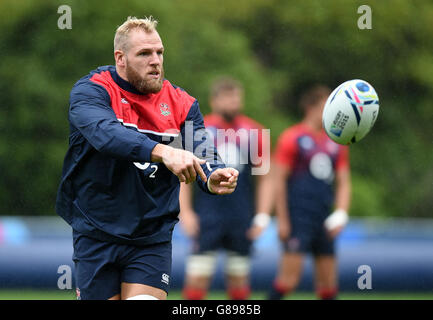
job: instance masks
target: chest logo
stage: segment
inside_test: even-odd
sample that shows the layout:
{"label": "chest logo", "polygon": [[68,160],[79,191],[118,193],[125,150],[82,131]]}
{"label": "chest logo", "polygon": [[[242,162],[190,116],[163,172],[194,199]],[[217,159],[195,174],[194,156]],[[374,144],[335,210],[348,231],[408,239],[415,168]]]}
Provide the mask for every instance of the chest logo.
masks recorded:
{"label": "chest logo", "polygon": [[165,103],[161,103],[159,106],[161,114],[164,116],[167,116],[171,114],[170,109],[169,111],[169,106]]}

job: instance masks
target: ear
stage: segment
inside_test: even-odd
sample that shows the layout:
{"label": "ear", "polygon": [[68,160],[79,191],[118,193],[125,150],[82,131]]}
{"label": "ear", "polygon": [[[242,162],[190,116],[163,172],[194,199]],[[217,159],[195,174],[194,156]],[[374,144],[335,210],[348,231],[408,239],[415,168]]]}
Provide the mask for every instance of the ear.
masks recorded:
{"label": "ear", "polygon": [[115,50],[114,55],[116,65],[122,68],[124,68],[126,65],[126,54],[121,50]]}

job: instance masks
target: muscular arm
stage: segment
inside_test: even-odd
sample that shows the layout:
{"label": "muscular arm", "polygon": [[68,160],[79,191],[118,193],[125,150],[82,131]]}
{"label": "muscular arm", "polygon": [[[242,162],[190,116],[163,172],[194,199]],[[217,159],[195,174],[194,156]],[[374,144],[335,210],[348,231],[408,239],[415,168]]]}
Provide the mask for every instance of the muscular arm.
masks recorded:
{"label": "muscular arm", "polygon": [[206,182],[207,178],[201,166],[205,161],[195,157],[192,153],[165,145],[152,140],[145,135],[136,131],[126,128],[119,122],[110,104],[110,98],[105,89],[98,85],[87,82],[83,82],[76,85],[71,91],[69,117],[72,126],[77,129],[92,146],[100,152],[111,156],[141,162],[161,162],[178,177],[181,182],[190,182],[195,180],[198,173],[202,181]]}
{"label": "muscular arm", "polygon": [[69,120],[73,128],[79,131],[86,140],[98,151],[114,157],[128,159],[132,161],[147,162],[151,161],[151,152],[157,143],[149,138],[145,135],[130,129],[124,127],[118,120],[113,110],[110,105],[110,98],[106,90],[98,85],[87,82],[76,84],[71,92],[70,99]]}

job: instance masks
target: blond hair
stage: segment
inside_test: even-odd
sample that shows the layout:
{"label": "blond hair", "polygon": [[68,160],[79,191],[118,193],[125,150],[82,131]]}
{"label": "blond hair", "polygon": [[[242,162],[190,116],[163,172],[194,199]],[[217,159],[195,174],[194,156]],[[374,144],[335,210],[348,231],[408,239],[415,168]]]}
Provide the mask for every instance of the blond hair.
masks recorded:
{"label": "blond hair", "polygon": [[156,27],[159,22],[151,16],[140,19],[133,17],[129,16],[125,22],[117,28],[114,39],[114,50],[118,50],[127,51],[128,49],[128,38],[130,31],[136,29],[140,29],[148,33],[156,31]]}

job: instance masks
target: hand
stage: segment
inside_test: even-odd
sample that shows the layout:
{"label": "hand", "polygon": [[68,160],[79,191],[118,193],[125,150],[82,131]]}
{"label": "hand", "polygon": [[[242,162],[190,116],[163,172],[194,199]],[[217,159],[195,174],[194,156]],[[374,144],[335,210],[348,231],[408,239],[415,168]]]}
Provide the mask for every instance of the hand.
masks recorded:
{"label": "hand", "polygon": [[180,182],[184,182],[187,184],[195,181],[198,173],[205,183],[207,178],[200,164],[206,163],[206,160],[201,159],[197,157],[192,153],[188,151],[167,146],[163,145],[156,145],[159,146],[163,146],[161,152],[161,159],[164,164],[171,172],[177,176]]}
{"label": "hand", "polygon": [[283,241],[288,240],[291,232],[291,226],[289,221],[279,221],[278,224],[278,235],[280,239],[281,240]]}
{"label": "hand", "polygon": [[257,239],[262,233],[265,229],[265,227],[263,227],[256,225],[252,225],[247,231],[247,235],[248,239],[253,240]]}
{"label": "hand", "polygon": [[192,238],[196,237],[198,235],[200,227],[199,226],[199,219],[197,215],[194,211],[191,210],[187,211],[185,210],[180,212],[180,220],[182,227],[185,231],[186,235]]}
{"label": "hand", "polygon": [[338,226],[340,227],[335,227],[334,229],[328,230],[328,233],[329,235],[332,239],[337,237],[341,232],[344,228],[343,226]]}
{"label": "hand", "polygon": [[271,219],[269,214],[262,212],[260,212],[255,215],[253,219],[252,225],[247,231],[247,236],[250,240],[254,240],[258,238],[267,227]]}
{"label": "hand", "polygon": [[325,219],[324,224],[325,227],[328,233],[331,238],[335,238],[343,229],[348,222],[349,219],[346,211],[342,209],[337,209]]}
{"label": "hand", "polygon": [[236,169],[232,168],[220,168],[211,173],[209,178],[208,185],[209,190],[213,193],[221,195],[233,193],[236,187],[239,173]]}

